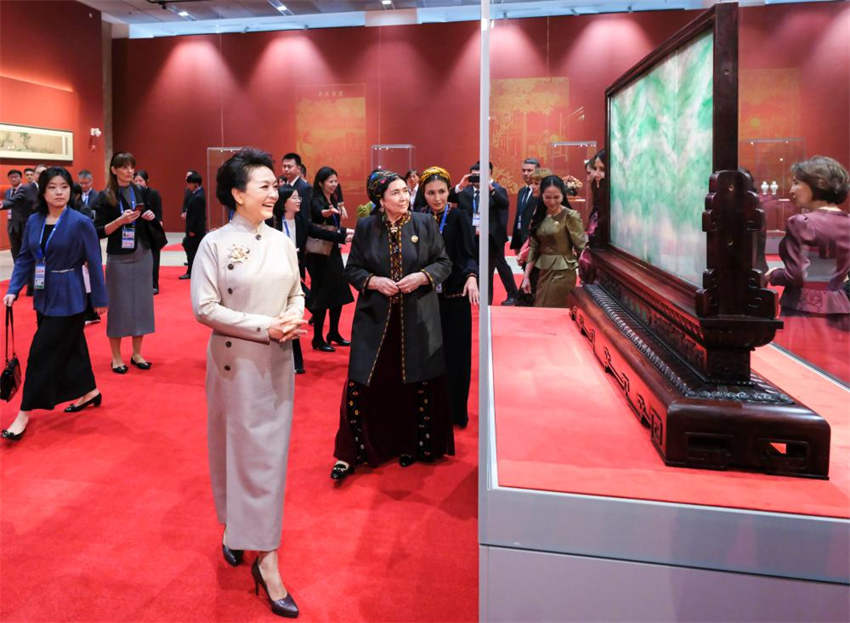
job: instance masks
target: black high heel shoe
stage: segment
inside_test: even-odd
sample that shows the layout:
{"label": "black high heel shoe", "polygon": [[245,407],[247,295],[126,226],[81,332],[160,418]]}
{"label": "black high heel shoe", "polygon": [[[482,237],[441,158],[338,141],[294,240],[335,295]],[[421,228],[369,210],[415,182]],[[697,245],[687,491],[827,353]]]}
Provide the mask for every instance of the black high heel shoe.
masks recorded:
{"label": "black high heel shoe", "polygon": [[91,405],[95,407],[99,407],[102,402],[102,394],[98,393],[97,395],[82,403],[78,405],[72,403],[63,410],[68,413],[72,413],[81,411],[87,407]]}
{"label": "black high heel shoe", "polygon": [[259,568],[259,557],[254,562],[251,569],[255,584],[255,594],[259,595],[259,586],[263,587],[270,604],[272,612],[276,615],[288,618],[296,618],[300,612],[291,594],[287,592],[286,597],[276,600],[272,600],[268,593],[268,589]]}
{"label": "black high heel shoe", "polygon": [[335,352],[335,349],[329,344],[325,342],[321,342],[313,341],[312,344],[312,349],[317,350],[324,352]]}
{"label": "black high heel shoe", "polygon": [[339,481],[343,479],[355,471],[354,464],[346,464],[342,462],[337,462],[332,468],[330,475],[331,479]]}
{"label": "black high heel shoe", "polygon": [[143,370],[148,370],[153,366],[149,361],[138,362],[131,357],[130,363],[136,367]]}
{"label": "black high heel shoe", "polygon": [[329,334],[326,340],[328,344],[334,343],[340,346],[350,346],[351,342],[345,339],[337,333],[338,334]]}
{"label": "black high heel shoe", "polygon": [[224,560],[231,566],[234,567],[239,566],[243,560],[244,550],[233,549],[229,548],[226,544],[222,543],[222,552]]}
{"label": "black high heel shoe", "polygon": [[12,433],[8,430],[4,429],[0,435],[4,439],[15,442],[20,441],[26,431],[26,428],[19,433]]}

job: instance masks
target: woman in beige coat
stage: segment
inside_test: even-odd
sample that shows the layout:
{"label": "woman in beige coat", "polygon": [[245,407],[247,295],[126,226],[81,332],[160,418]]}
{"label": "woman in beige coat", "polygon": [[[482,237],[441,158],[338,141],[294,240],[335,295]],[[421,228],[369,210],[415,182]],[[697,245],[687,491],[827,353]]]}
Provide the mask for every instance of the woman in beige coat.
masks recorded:
{"label": "woman in beige coat", "polygon": [[208,344],[206,386],[208,418],[208,449],[213,492],[218,519],[225,525],[222,549],[225,560],[234,567],[241,563],[244,549],[259,551],[252,568],[256,591],[260,585],[265,589],[275,615],[296,617],[299,609],[281,581],[276,557],[281,535],[285,480],[294,391],[294,370],[291,340],[302,334],[304,302],[295,247],[284,234],[266,225],[278,197],[272,159],[267,153],[252,149],[243,149],[222,165],[217,174],[217,197],[222,204],[236,211],[230,223],[204,237],[193,265],[191,288],[193,310],[198,321],[214,329]]}

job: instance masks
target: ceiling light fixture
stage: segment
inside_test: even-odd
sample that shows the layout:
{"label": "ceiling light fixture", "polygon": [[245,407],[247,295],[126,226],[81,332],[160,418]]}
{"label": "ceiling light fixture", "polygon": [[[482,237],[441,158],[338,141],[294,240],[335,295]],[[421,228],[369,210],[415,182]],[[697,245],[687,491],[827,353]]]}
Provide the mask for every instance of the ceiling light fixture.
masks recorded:
{"label": "ceiling light fixture", "polygon": [[189,14],[187,11],[183,10],[182,10],[177,13],[180,17],[184,17],[184,18],[189,16]]}
{"label": "ceiling light fixture", "polygon": [[381,0],[382,5],[385,7],[393,6],[392,5],[392,0]]}

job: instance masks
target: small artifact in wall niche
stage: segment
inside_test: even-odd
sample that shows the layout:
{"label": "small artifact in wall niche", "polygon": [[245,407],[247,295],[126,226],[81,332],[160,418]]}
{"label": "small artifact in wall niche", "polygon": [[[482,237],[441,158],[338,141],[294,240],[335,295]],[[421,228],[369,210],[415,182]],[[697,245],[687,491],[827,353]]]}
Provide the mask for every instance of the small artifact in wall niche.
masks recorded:
{"label": "small artifact in wall niche", "polygon": [[770,188],[769,184],[765,179],[760,186],[761,192],[761,194],[766,195],[768,194]]}
{"label": "small artifact in wall niche", "polygon": [[779,186],[777,182],[775,180],[773,181],[772,181],[770,185],[770,189],[771,195],[776,195],[778,191]]}

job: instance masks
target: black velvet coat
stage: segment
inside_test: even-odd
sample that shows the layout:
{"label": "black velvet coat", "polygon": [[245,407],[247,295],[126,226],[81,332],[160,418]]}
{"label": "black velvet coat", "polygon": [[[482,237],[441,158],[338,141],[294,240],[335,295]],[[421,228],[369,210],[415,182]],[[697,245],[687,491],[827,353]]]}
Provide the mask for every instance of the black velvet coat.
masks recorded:
{"label": "black velvet coat", "polygon": [[[402,255],[404,276],[424,270],[434,282],[402,296],[402,341],[404,358],[403,383],[412,383],[432,379],[446,373],[442,349],[442,333],[438,297],[433,285],[441,283],[448,277],[452,267],[437,225],[430,214],[411,213],[411,219],[402,227]],[[368,386],[377,359],[389,320],[390,299],[375,290],[364,290],[364,285],[370,276],[390,277],[390,263],[388,233],[380,212],[358,220],[345,272],[346,278],[359,292],[353,323],[349,367],[349,379]]]}

